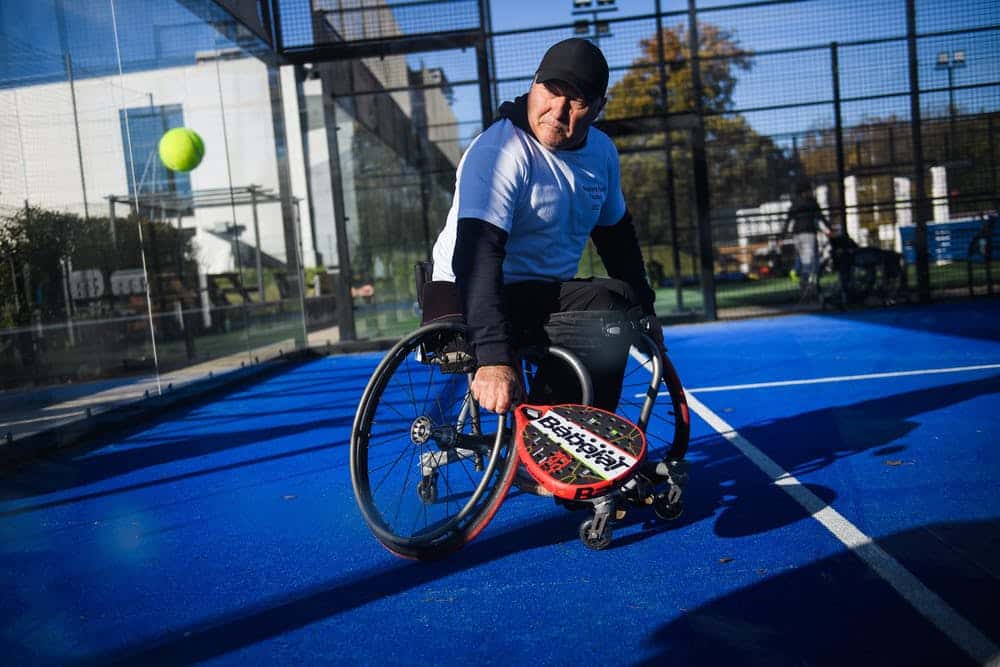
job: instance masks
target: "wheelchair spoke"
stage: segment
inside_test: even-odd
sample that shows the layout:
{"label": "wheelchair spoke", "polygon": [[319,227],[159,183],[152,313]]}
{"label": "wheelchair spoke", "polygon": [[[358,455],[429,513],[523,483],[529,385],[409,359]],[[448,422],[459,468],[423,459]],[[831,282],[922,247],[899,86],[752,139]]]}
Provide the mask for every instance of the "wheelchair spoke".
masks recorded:
{"label": "wheelchair spoke", "polygon": [[404,426],[400,428],[389,431],[379,431],[377,441],[369,435],[368,440],[368,446],[370,450],[397,441],[400,436],[405,436],[409,434],[409,428]]}
{"label": "wheelchair spoke", "polygon": [[406,472],[402,487],[397,498],[396,511],[393,524],[398,524],[399,518],[399,513],[402,507],[403,501],[409,484],[408,484],[413,467],[415,453],[420,449],[415,447],[411,449],[411,455],[409,463],[405,468]]}
{"label": "wheelchair spoke", "polygon": [[378,483],[372,487],[372,492],[374,496],[377,493],[393,471],[410,449],[412,459],[412,449],[416,449],[415,447],[413,448],[402,448],[394,460],[383,465],[369,470],[369,473],[374,473],[379,472],[387,468],[386,473]]}

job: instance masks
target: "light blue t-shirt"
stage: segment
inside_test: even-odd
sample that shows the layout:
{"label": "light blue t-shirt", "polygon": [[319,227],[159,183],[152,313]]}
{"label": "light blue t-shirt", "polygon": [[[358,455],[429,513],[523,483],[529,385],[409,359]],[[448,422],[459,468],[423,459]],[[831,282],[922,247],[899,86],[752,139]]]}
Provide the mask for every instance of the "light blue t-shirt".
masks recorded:
{"label": "light blue t-shirt", "polygon": [[445,226],[433,247],[434,280],[455,281],[452,263],[459,219],[476,217],[509,233],[503,269],[505,284],[530,280],[568,280],[574,277],[587,239],[595,225],[615,225],[625,215],[625,203],[621,188],[618,155],[611,138],[591,126],[585,145],[575,150],[550,151],[527,133],[505,119],[490,126],[472,142],[458,165],[456,190]]}

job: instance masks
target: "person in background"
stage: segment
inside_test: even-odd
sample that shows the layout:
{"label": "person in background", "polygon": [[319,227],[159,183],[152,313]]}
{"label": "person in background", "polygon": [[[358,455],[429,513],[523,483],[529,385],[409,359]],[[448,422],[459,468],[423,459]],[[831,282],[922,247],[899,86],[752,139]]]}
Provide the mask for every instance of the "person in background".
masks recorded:
{"label": "person in background", "polygon": [[815,293],[818,285],[819,254],[817,234],[821,231],[829,237],[830,229],[826,219],[813,193],[811,185],[808,181],[801,181],[797,186],[792,205],[787,214],[786,232],[792,236],[795,245],[800,289],[803,296]]}

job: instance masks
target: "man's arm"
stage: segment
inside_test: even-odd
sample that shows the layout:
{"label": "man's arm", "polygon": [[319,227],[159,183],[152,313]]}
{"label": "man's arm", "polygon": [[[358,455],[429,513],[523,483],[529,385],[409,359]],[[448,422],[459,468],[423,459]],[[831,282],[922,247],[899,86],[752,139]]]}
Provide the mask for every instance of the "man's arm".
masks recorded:
{"label": "man's arm", "polygon": [[456,242],[452,265],[468,329],[469,339],[475,353],[478,366],[472,386],[473,396],[487,409],[498,413],[507,411],[512,403],[521,397],[520,384],[516,370],[517,358],[511,345],[511,327],[504,303],[502,266],[508,234],[492,224],[473,218],[463,218],[458,221]]}
{"label": "man's arm", "polygon": [[630,213],[627,210],[622,219],[613,226],[596,226],[591,233],[591,238],[607,270],[610,277],[626,282],[634,290],[644,314],[649,315],[654,313],[655,292],[649,284],[642,254]]}
{"label": "man's arm", "polygon": [[662,329],[656,317],[654,306],[656,293],[649,283],[642,254],[630,213],[626,210],[622,220],[612,226],[599,226],[592,229],[591,237],[610,277],[621,280],[629,285],[635,293],[644,314],[652,319],[649,332],[656,344],[662,349],[664,348]]}

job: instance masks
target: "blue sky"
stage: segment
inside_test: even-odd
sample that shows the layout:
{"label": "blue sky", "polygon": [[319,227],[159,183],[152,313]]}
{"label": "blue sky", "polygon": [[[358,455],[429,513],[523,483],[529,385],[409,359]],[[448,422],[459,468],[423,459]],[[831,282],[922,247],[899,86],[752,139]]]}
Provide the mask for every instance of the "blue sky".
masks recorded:
{"label": "blue sky", "polygon": [[[743,46],[758,53],[776,48],[822,46],[833,40],[844,42],[905,35],[905,0],[823,0],[737,9],[712,9],[736,0],[699,0],[700,21],[726,27]],[[119,35],[127,67],[189,61],[196,50],[230,45],[216,31],[206,26],[180,3],[157,0],[117,0]],[[758,55],[750,72],[740,72],[734,98],[738,109],[816,102],[832,98],[828,49],[793,54]],[[0,80],[60,72],[62,51],[55,19],[55,0],[0,2]],[[841,85],[843,97],[907,92],[906,41],[885,44],[844,46],[840,50]],[[1000,30],[920,40],[921,85],[925,89],[946,87],[948,73],[933,68],[937,51],[964,49],[969,65],[956,72],[956,85],[996,82],[1000,71]],[[65,0],[68,42],[79,71],[106,69],[114,60],[109,0]],[[523,77],[518,81],[500,84],[500,98],[509,98],[522,91],[546,46],[572,33],[564,29],[498,36],[496,43],[496,65],[500,78]],[[1000,4],[994,0],[917,0],[918,30],[928,32],[1000,24]],[[500,32],[572,23],[572,0],[497,0],[492,3],[493,29]],[[830,104],[745,114],[760,132],[774,134],[832,125]],[[600,42],[618,78],[638,54],[638,41],[655,33],[653,21],[625,20],[614,24],[612,36]],[[453,0],[447,14],[439,7],[427,6],[396,12],[402,29],[456,28],[452,23],[474,17],[475,0]],[[410,63],[442,68],[451,81],[476,80],[475,56],[472,50],[411,55]],[[845,122],[854,123],[871,116],[908,115],[908,98],[900,97],[844,104]],[[455,110],[465,135],[474,133],[480,122],[477,85],[457,86]],[[958,107],[971,111],[1000,108],[1000,86],[957,92]],[[307,27],[309,0],[281,0],[288,38]],[[655,0],[618,0],[617,11],[605,15],[619,20],[651,14]],[[685,20],[686,0],[662,0],[663,11],[679,13],[666,19],[668,26]],[[924,104],[932,112],[947,109],[947,92],[925,95]]]}
{"label": "blue sky", "polygon": [[[750,8],[716,9],[735,4],[736,0],[699,0],[699,21],[726,27],[744,48],[757,52],[793,47],[824,47],[834,40],[842,43],[906,36],[905,0],[824,0]],[[832,85],[829,48],[793,54],[758,55],[750,72],[740,71],[733,99],[738,110],[832,100]],[[901,41],[868,45],[843,45],[839,49],[841,95],[845,98],[908,92],[907,42]],[[1000,81],[1000,31],[921,39],[918,54],[922,90],[947,87],[947,72],[933,67],[938,51],[964,49],[968,55],[968,66],[955,72],[955,85]],[[919,33],[966,29],[986,25],[1000,26],[1000,3],[990,0],[917,0]],[[571,23],[575,18],[571,0],[502,0],[492,4],[493,29],[500,32]],[[570,34],[566,30],[502,36],[496,40],[498,77],[528,76],[547,45]],[[777,134],[833,125],[832,105],[821,105],[746,114],[749,121],[761,132]],[[656,34],[652,21],[615,21],[612,37],[600,42],[613,69],[627,67],[638,56],[638,40]],[[845,123],[856,123],[872,117],[909,116],[909,101],[906,96],[844,104]],[[958,108],[973,111],[1000,108],[1000,88],[956,92]],[[617,11],[603,15],[617,20],[648,15],[655,10],[654,0],[617,0]],[[668,27],[686,20],[687,0],[661,0]],[[439,63],[452,78],[469,78],[467,66],[457,65],[451,54],[442,54]],[[458,107],[459,117],[478,116],[478,98],[470,88]],[[948,95],[943,91],[923,98],[929,113],[945,112]],[[502,99],[519,93],[526,84],[519,82],[500,86]],[[435,65],[432,55],[425,54],[425,63]],[[612,81],[621,76],[621,71],[612,73]]]}

